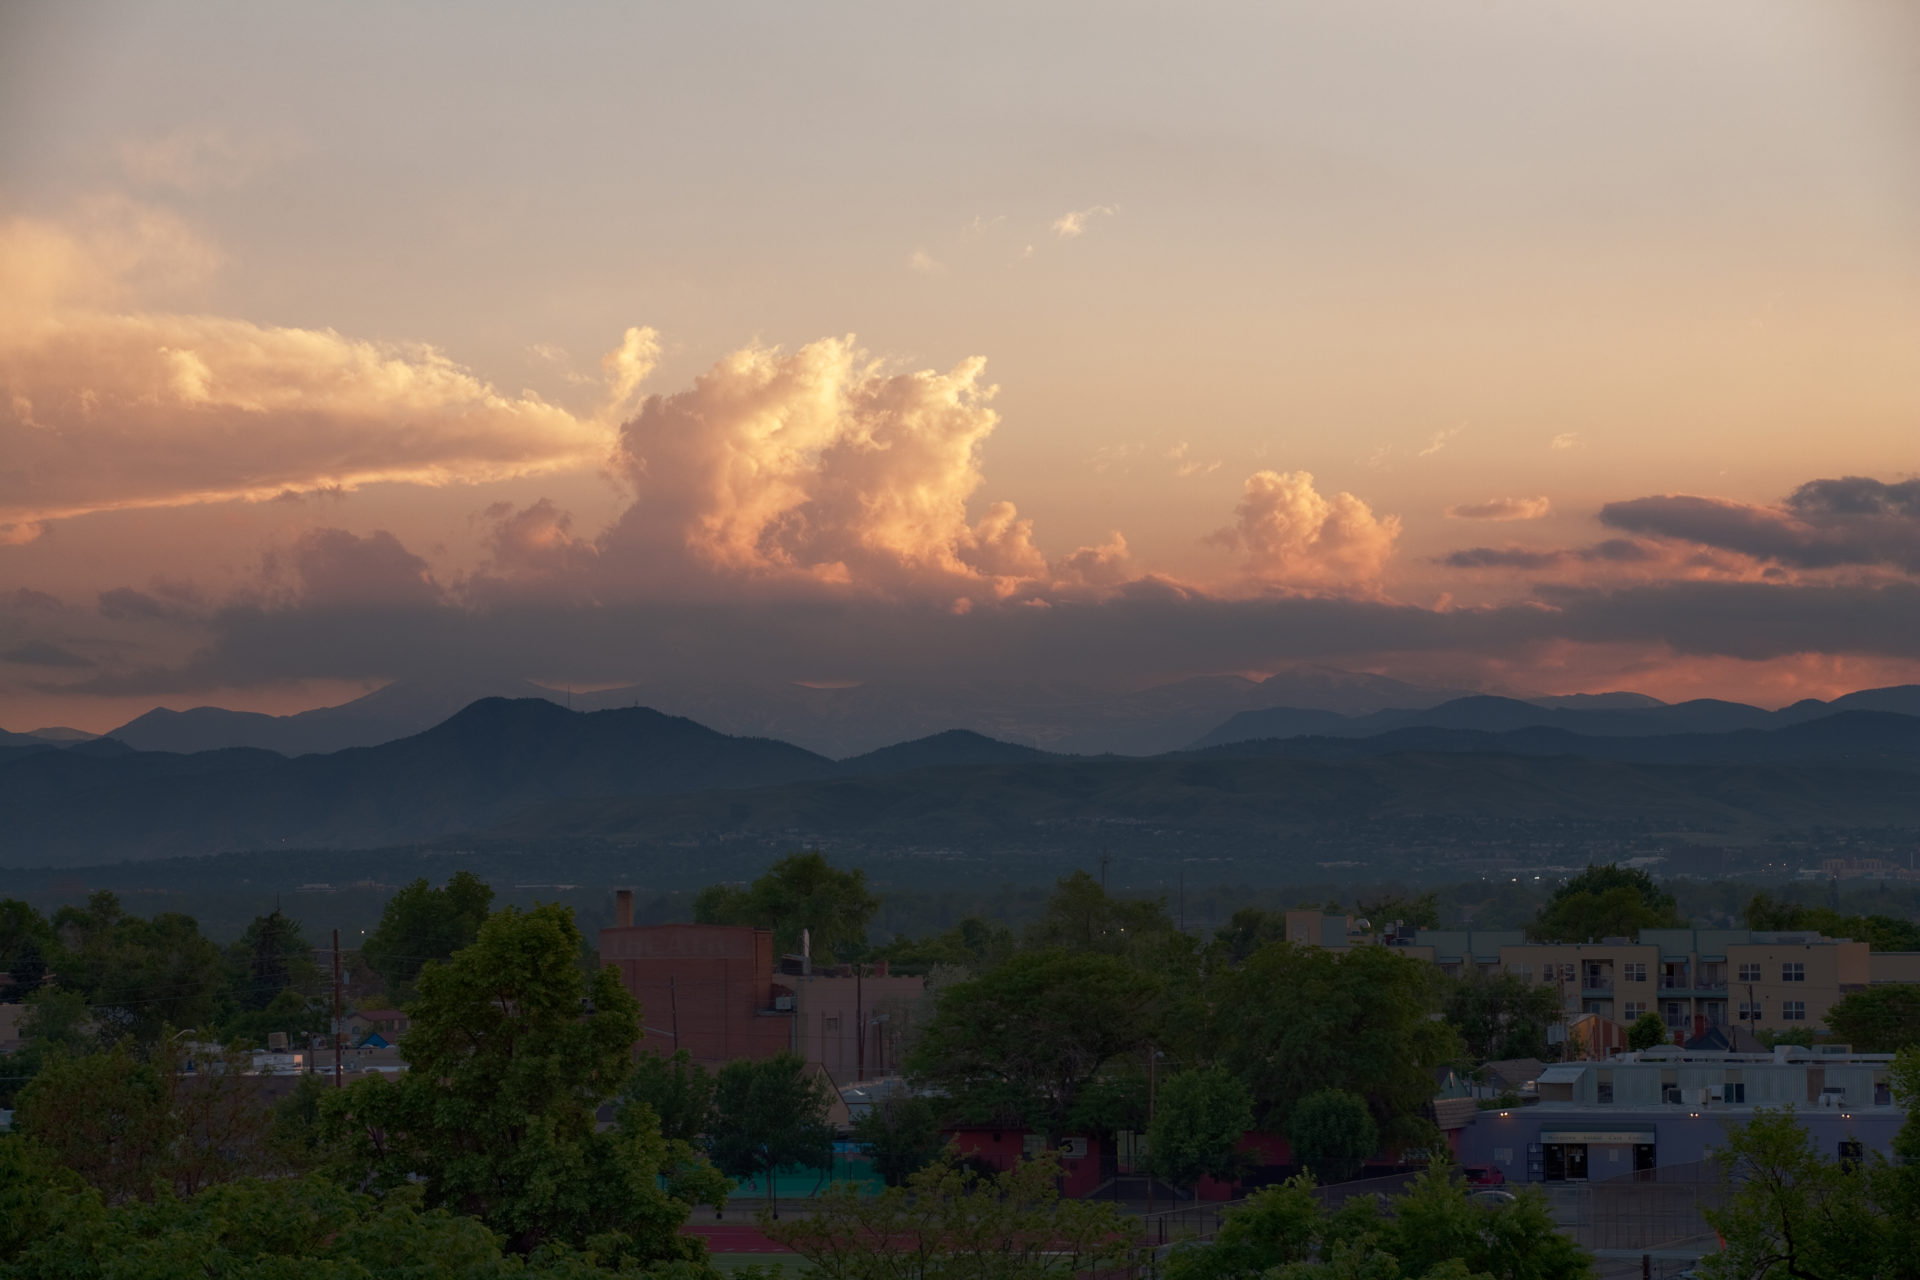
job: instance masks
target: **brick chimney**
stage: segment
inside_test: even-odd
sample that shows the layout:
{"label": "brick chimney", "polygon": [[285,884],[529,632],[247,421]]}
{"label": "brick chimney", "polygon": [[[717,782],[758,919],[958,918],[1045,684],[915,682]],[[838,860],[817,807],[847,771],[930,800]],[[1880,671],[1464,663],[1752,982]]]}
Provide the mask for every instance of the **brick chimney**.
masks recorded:
{"label": "brick chimney", "polygon": [[631,927],[634,921],[633,900],[633,890],[625,888],[616,889],[615,914],[615,927]]}

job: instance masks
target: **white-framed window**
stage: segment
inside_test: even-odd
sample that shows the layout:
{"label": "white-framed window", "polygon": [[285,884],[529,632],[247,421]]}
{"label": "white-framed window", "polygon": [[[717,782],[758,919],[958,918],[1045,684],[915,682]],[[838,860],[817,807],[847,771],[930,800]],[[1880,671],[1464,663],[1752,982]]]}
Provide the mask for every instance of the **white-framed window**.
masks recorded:
{"label": "white-framed window", "polygon": [[1629,1001],[1624,1003],[1624,1020],[1630,1022],[1638,1018],[1647,1012],[1646,1002]]}
{"label": "white-framed window", "polygon": [[1631,982],[1645,982],[1647,978],[1647,965],[1643,962],[1628,962],[1623,965],[1623,980]]}
{"label": "white-framed window", "polygon": [[1758,1021],[1762,1016],[1762,1003],[1758,1001],[1748,1002],[1742,1000],[1739,1004],[1739,1020],[1744,1022],[1751,1021]]}
{"label": "white-framed window", "polygon": [[1533,981],[1534,971],[1531,963],[1525,964],[1516,964],[1510,967],[1509,972],[1521,981],[1529,982]]}
{"label": "white-framed window", "polygon": [[1742,982],[1757,982],[1762,980],[1762,965],[1757,962],[1744,962],[1739,965],[1738,974],[1738,980]]}
{"label": "white-framed window", "polygon": [[1781,981],[1786,982],[1805,982],[1805,967],[1803,962],[1784,962],[1782,966],[1782,972]]}
{"label": "white-framed window", "polygon": [[1571,963],[1562,963],[1559,967],[1559,980],[1565,982],[1570,982],[1575,978],[1574,970],[1575,966]]}
{"label": "white-framed window", "polygon": [[1781,1017],[1783,1021],[1806,1021],[1805,1001],[1784,1001],[1782,1004]]}

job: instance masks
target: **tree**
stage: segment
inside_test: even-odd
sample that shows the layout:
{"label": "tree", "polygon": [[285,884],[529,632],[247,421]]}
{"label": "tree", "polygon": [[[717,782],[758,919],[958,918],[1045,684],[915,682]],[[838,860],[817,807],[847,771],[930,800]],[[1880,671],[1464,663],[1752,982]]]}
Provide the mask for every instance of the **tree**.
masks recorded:
{"label": "tree", "polygon": [[[500,1280],[529,1274],[518,1259],[505,1257],[492,1233],[474,1219],[421,1208],[417,1188],[378,1198],[354,1194],[318,1177],[235,1181],[187,1198],[162,1197],[151,1204],[132,1201],[108,1207],[93,1191],[61,1181],[58,1170],[39,1166],[28,1143],[0,1143],[0,1278],[68,1277],[72,1280],[196,1280],[211,1275],[239,1278],[408,1276],[423,1280]],[[571,1280],[602,1274],[589,1255],[557,1253],[540,1260],[539,1274]]]}
{"label": "tree", "polygon": [[968,916],[941,934],[914,940],[902,936],[874,953],[873,959],[887,961],[893,973],[924,974],[939,966],[955,966],[978,972],[987,969],[1011,956],[1016,948],[1012,931],[1003,925],[992,924],[976,916]]}
{"label": "tree", "polygon": [[1580,942],[1611,936],[1635,937],[1642,928],[1685,927],[1686,921],[1678,914],[1674,895],[1660,888],[1645,871],[1611,864],[1588,865],[1587,869],[1556,889],[1527,931],[1535,941]]}
{"label": "tree", "polygon": [[1141,1259],[1138,1224],[1110,1203],[1064,1199],[1058,1191],[1059,1165],[1051,1155],[987,1176],[944,1159],[914,1174],[903,1187],[891,1187],[875,1197],[838,1185],[816,1201],[811,1215],[778,1222],[763,1214],[763,1229],[775,1240],[800,1254],[818,1280],[1063,1280],[1084,1275],[1132,1274]]}
{"label": "tree", "polygon": [[1451,985],[1444,1008],[1447,1021],[1459,1034],[1468,1055],[1476,1061],[1547,1056],[1546,1029],[1560,1017],[1558,989],[1550,985],[1534,983],[1509,973],[1484,974],[1474,969]]}
{"label": "tree", "polygon": [[1216,963],[1228,966],[1241,964],[1271,942],[1285,941],[1285,913],[1268,911],[1258,907],[1244,907],[1235,911],[1226,924],[1217,930],[1209,953]]}
{"label": "tree", "polygon": [[1793,1277],[1837,1277],[1911,1274],[1913,1221],[1912,1170],[1879,1163],[1852,1170],[1821,1157],[1807,1129],[1790,1112],[1761,1109],[1744,1125],[1730,1126],[1726,1143],[1715,1155],[1729,1194],[1726,1203],[1703,1214],[1725,1242],[1725,1249],[1702,1260],[1700,1271],[1711,1280],[1754,1280],[1776,1274]]}
{"label": "tree", "polygon": [[766,1202],[776,1217],[775,1178],[780,1166],[825,1167],[831,1162],[833,1135],[826,1118],[832,1099],[827,1085],[798,1054],[782,1053],[764,1061],[738,1060],[723,1066],[716,1076],[714,1117],[709,1136],[709,1150],[719,1169],[735,1177],[766,1176]]}
{"label": "tree", "polygon": [[203,1028],[211,1024],[227,980],[220,948],[200,934],[193,918],[179,913],[160,913],[148,920],[126,914],[114,893],[102,891],[92,894],[84,908],[62,907],[52,922],[62,942],[57,974],[61,986],[83,993],[104,1041],[128,1035],[142,1045],[156,1040],[164,1028]]}
{"label": "tree", "polygon": [[387,982],[392,995],[401,999],[410,994],[424,965],[431,960],[445,960],[474,942],[488,914],[494,894],[490,886],[469,871],[456,872],[444,888],[435,889],[423,877],[398,890],[385,905],[380,923],[362,944],[361,953],[366,962]]}
{"label": "tree", "polygon": [[1028,948],[1084,951],[1116,956],[1139,955],[1152,952],[1180,935],[1162,900],[1113,898],[1088,872],[1076,871],[1058,881],[1038,920],[1028,928],[1025,941]]}
{"label": "tree", "polygon": [[632,1076],[622,1097],[622,1110],[643,1106],[650,1110],[662,1138],[692,1145],[706,1132],[711,1122],[715,1086],[713,1077],[684,1050],[677,1050],[671,1056],[650,1052],[639,1053]]}
{"label": "tree", "polygon": [[1365,1100],[1385,1143],[1400,1146],[1428,1146],[1438,1136],[1423,1113],[1431,1098],[1436,1070],[1460,1057],[1460,1042],[1449,1025],[1433,1017],[1442,1010],[1443,977],[1434,967],[1381,946],[1360,946],[1346,952],[1271,943],[1240,966],[1214,975],[1210,1029],[1220,1063],[1248,1085],[1254,1096],[1258,1124],[1286,1132],[1293,1107],[1305,1096],[1327,1088],[1355,1088]]}
{"label": "tree", "polygon": [[321,974],[308,941],[302,934],[299,922],[286,916],[277,908],[271,913],[255,917],[239,939],[227,948],[235,1001],[242,1011],[265,1010],[283,992],[293,987],[308,992],[317,987]]}
{"label": "tree", "polygon": [[832,866],[821,852],[812,850],[782,858],[748,886],[712,885],[695,898],[694,915],[698,923],[744,925],[773,930],[778,951],[798,953],[803,929],[809,934],[812,956],[823,963],[858,950],[864,943],[867,925],[878,909],[880,901],[868,891],[863,870],[844,871]]}
{"label": "tree", "polygon": [[[689,1155],[648,1128],[597,1131],[596,1109],[619,1095],[633,1069],[631,1048],[640,1036],[640,1008],[609,966],[586,979],[577,963],[580,936],[569,909],[546,904],[523,912],[510,907],[485,918],[472,945],[420,970],[411,1023],[399,1046],[410,1070],[396,1079],[370,1078],[333,1092],[323,1103],[323,1135],[339,1149],[340,1175],[383,1194],[417,1183],[429,1208],[443,1207],[479,1218],[517,1253],[615,1238],[620,1255],[642,1261],[699,1258],[700,1247],[677,1234],[689,1205],[657,1185],[661,1171],[682,1168]],[[713,1175],[698,1195],[724,1200],[724,1181]]]}
{"label": "tree", "polygon": [[1057,1138],[1065,1134],[1079,1096],[1110,1060],[1148,1045],[1156,1023],[1154,1005],[1161,983],[1117,957],[1095,953],[1050,950],[1024,953],[981,976],[947,988],[908,1059],[908,1074],[946,1092],[957,1115],[977,1121],[1012,1120]]}
{"label": "tree", "polygon": [[1161,1086],[1149,1134],[1149,1163],[1152,1173],[1181,1188],[1193,1188],[1206,1176],[1228,1182],[1239,1174],[1242,1163],[1236,1149],[1253,1122],[1253,1098],[1245,1085],[1221,1067],[1178,1071]]}
{"label": "tree", "polygon": [[1797,904],[1758,891],[1749,900],[1743,912],[1748,929],[1767,931],[1814,931],[1826,936],[1868,942],[1871,950],[1909,951],[1920,950],[1920,925],[1913,921],[1880,914],[1846,916],[1832,907]]}
{"label": "tree", "polygon": [[852,1138],[866,1150],[874,1169],[889,1187],[903,1186],[918,1171],[937,1161],[948,1144],[941,1126],[939,1110],[929,1098],[893,1093],[874,1102],[852,1125]]}
{"label": "tree", "polygon": [[1591,1257],[1556,1229],[1548,1204],[1539,1189],[1523,1189],[1512,1203],[1483,1205],[1470,1200],[1458,1172],[1437,1166],[1421,1174],[1383,1208],[1375,1196],[1354,1197],[1331,1215],[1323,1209],[1311,1178],[1304,1175],[1254,1193],[1243,1206],[1228,1214],[1213,1243],[1175,1248],[1166,1266],[1169,1280],[1410,1280],[1465,1280],[1469,1276],[1498,1280],[1587,1280],[1592,1271]]}
{"label": "tree", "polygon": [[1628,1028],[1628,1048],[1637,1051],[1652,1048],[1670,1042],[1670,1034],[1663,1020],[1656,1013],[1648,1012],[1640,1015]]}
{"label": "tree", "polygon": [[1379,1130],[1364,1099],[1338,1088],[1322,1089],[1301,1099],[1289,1117],[1287,1135],[1296,1162],[1311,1169],[1321,1181],[1343,1181],[1352,1177],[1379,1148]]}
{"label": "tree", "polygon": [[0,974],[8,975],[10,982],[0,984],[0,1002],[19,1002],[36,989],[58,947],[56,935],[48,921],[28,903],[14,899],[0,900]]}
{"label": "tree", "polygon": [[186,1055],[168,1040],[143,1059],[123,1042],[109,1050],[80,1057],[55,1056],[20,1094],[18,1120],[20,1130],[61,1164],[77,1173],[110,1203],[136,1198],[149,1201],[162,1187],[182,1196],[236,1178],[284,1171],[285,1163],[267,1141],[273,1118],[260,1099],[263,1077],[245,1074],[250,1062],[241,1054],[216,1054],[188,1075]]}

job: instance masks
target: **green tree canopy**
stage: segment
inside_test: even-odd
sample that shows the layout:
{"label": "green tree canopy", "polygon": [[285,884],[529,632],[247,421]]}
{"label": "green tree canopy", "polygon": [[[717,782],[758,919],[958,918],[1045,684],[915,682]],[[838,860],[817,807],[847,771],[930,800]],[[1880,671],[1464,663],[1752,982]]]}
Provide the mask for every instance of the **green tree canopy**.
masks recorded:
{"label": "green tree canopy", "polygon": [[895,1094],[876,1100],[852,1125],[853,1139],[864,1147],[875,1170],[889,1187],[903,1186],[915,1173],[938,1160],[948,1144],[941,1126],[939,1109],[930,1098]]}
{"label": "green tree canopy", "polygon": [[1889,984],[1869,987],[1848,993],[1831,1007],[1827,1016],[1827,1025],[1834,1038],[1850,1045],[1858,1052],[1891,1053],[1920,1046],[1920,987],[1902,984]]}
{"label": "green tree canopy", "polygon": [[193,918],[179,913],[159,913],[149,920],[125,914],[115,894],[101,890],[92,895],[84,907],[63,907],[52,920],[62,946],[58,965],[60,986],[83,993],[104,1040],[127,1036],[142,1044],[154,1041],[164,1028],[205,1028],[212,1024],[228,979],[220,947],[201,935]]}
{"label": "green tree canopy", "polygon": [[706,1132],[711,1122],[715,1083],[712,1076],[683,1049],[667,1055],[651,1052],[640,1053],[622,1099],[622,1107],[644,1106],[649,1109],[663,1138],[693,1144]]}
{"label": "green tree canopy", "polygon": [[1013,1121],[1057,1137],[1065,1134],[1079,1096],[1110,1060],[1148,1045],[1157,1025],[1156,1001],[1162,984],[1118,957],[1098,953],[1050,950],[1024,953],[981,976],[946,988],[908,1060],[908,1073],[945,1091],[957,1116],[976,1121]]}
{"label": "green tree canopy", "polygon": [[1426,1146],[1436,1136],[1422,1112],[1431,1100],[1436,1069],[1460,1057],[1460,1042],[1451,1027],[1433,1017],[1442,1008],[1443,978],[1434,967],[1381,946],[1359,946],[1345,953],[1278,942],[1267,945],[1244,964],[1217,974],[1211,984],[1212,1034],[1219,1061],[1252,1089],[1259,1125],[1286,1132],[1293,1107],[1305,1096],[1326,1088],[1354,1088],[1361,1094],[1388,1144]]}
{"label": "green tree canopy", "polygon": [[1592,1273],[1591,1257],[1556,1229],[1547,1201],[1538,1189],[1523,1189],[1512,1204],[1480,1205],[1471,1200],[1457,1171],[1436,1167],[1422,1174],[1383,1208],[1373,1196],[1354,1197],[1333,1214],[1324,1209],[1307,1175],[1261,1190],[1228,1215],[1213,1243],[1177,1247],[1165,1267],[1169,1280],[1465,1280],[1586,1280]]}
{"label": "green tree canopy", "polygon": [[1329,1087],[1308,1095],[1298,1102],[1288,1118],[1287,1137],[1296,1162],[1308,1168],[1322,1181],[1340,1181],[1352,1178],[1379,1148],[1379,1130],[1364,1098],[1340,1089]]}
{"label": "green tree canopy", "polygon": [[1058,881],[1039,918],[1026,931],[1025,944],[1032,949],[1059,949],[1119,956],[1139,956],[1159,950],[1171,940],[1181,937],[1162,900],[1117,898],[1109,894],[1096,879],[1084,871],[1076,871]]}
{"label": "green tree canopy", "polygon": [[833,1135],[827,1119],[831,1098],[828,1084],[797,1054],[783,1053],[762,1061],[740,1059],[722,1066],[715,1079],[714,1114],[709,1136],[709,1149],[717,1166],[734,1177],[765,1176],[767,1205],[774,1206],[774,1178],[780,1166],[826,1167],[831,1160]]}
{"label": "green tree canopy", "polygon": [[1469,1058],[1479,1061],[1547,1056],[1546,1028],[1560,1017],[1559,994],[1555,986],[1531,982],[1505,971],[1486,975],[1474,969],[1450,985],[1444,1009],[1447,1021],[1459,1035]]}
{"label": "green tree canopy", "polygon": [[1670,1043],[1671,1036],[1662,1018],[1656,1013],[1648,1012],[1640,1015],[1628,1028],[1628,1048],[1638,1051]]}
{"label": "green tree canopy", "polygon": [[386,904],[379,924],[360,947],[363,958],[388,985],[392,996],[401,1000],[411,995],[420,972],[428,961],[445,960],[475,940],[492,904],[493,889],[471,872],[459,871],[442,888],[434,889],[424,877],[398,890]]}
{"label": "green tree canopy", "polygon": [[1176,1072],[1159,1088],[1149,1134],[1149,1162],[1152,1173],[1180,1188],[1193,1188],[1206,1176],[1229,1182],[1239,1174],[1242,1163],[1236,1149],[1253,1122],[1253,1099],[1246,1086],[1225,1070],[1217,1066]]}
{"label": "green tree canopy", "polygon": [[1642,928],[1685,927],[1672,894],[1660,888],[1646,871],[1612,864],[1591,865],[1556,890],[1527,930],[1536,941],[1581,942],[1611,936],[1635,937]]}
{"label": "green tree canopy", "polygon": [[968,916],[940,934],[918,939],[902,937],[875,952],[873,958],[887,961],[894,972],[906,974],[925,974],[937,966],[954,966],[977,972],[987,969],[1011,956],[1016,948],[1014,935],[1007,926],[991,923],[976,916]]}
{"label": "green tree canopy", "polygon": [[702,890],[693,903],[696,922],[748,926],[773,930],[778,951],[798,953],[803,929],[809,934],[813,958],[825,962],[857,952],[864,944],[867,926],[878,909],[880,901],[868,891],[863,871],[836,869],[820,851],[812,850],[783,857],[747,886],[714,885]]}
{"label": "green tree canopy", "polygon": [[142,1057],[123,1041],[107,1051],[75,1057],[55,1055],[20,1094],[16,1127],[31,1141],[98,1191],[108,1204],[130,1199],[150,1200],[163,1190],[186,1196],[208,1186],[246,1176],[284,1171],[285,1164],[268,1140],[274,1116],[261,1100],[263,1077],[245,1074],[250,1063],[243,1054],[189,1054],[167,1039]]}
{"label": "green tree canopy", "polygon": [[1826,936],[1868,942],[1872,950],[1907,951],[1920,950],[1920,925],[1910,920],[1880,914],[1846,915],[1830,907],[1801,905],[1757,891],[1747,903],[1743,913],[1747,928],[1766,931],[1814,931]]}
{"label": "green tree canopy", "polygon": [[23,900],[0,899],[0,974],[8,975],[8,980],[0,983],[0,1002],[20,1002],[37,989],[58,953],[58,943],[52,926],[40,912]]}
{"label": "green tree canopy", "polygon": [[[622,1254],[645,1262],[698,1258],[700,1247],[677,1233],[688,1207],[659,1187],[656,1177],[680,1161],[658,1129],[596,1131],[596,1108],[618,1097],[633,1069],[631,1050],[640,1035],[640,1009],[610,966],[586,978],[578,962],[581,939],[570,910],[548,904],[524,912],[510,907],[485,918],[472,945],[423,969],[400,1050],[410,1069],[395,1080],[367,1079],[335,1092],[323,1103],[323,1126],[340,1151],[342,1176],[385,1193],[417,1182],[429,1208],[446,1208],[478,1218],[521,1254],[556,1243],[579,1248],[600,1237],[620,1237]],[[725,1198],[717,1176],[707,1194]]]}
{"label": "green tree canopy", "polygon": [[1877,1161],[1851,1170],[1820,1154],[1808,1130],[1790,1112],[1761,1109],[1745,1124],[1732,1126],[1716,1155],[1729,1196],[1724,1204],[1703,1214],[1725,1242],[1724,1250],[1706,1255],[1698,1270],[1710,1280],[1753,1280],[1763,1277],[1872,1277],[1910,1274],[1920,1236],[1920,1202],[1915,1195],[1916,1169]]}

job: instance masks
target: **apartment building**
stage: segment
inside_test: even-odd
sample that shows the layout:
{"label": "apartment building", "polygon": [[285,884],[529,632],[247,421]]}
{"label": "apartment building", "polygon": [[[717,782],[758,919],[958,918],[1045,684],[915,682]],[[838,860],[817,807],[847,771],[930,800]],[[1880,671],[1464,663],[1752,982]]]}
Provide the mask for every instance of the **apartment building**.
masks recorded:
{"label": "apartment building", "polygon": [[1504,972],[1558,988],[1566,1012],[1592,1014],[1625,1024],[1653,1012],[1674,1032],[1693,1037],[1714,1026],[1779,1030],[1822,1027],[1833,1004],[1850,991],[1864,989],[1875,977],[1868,944],[1810,933],[1737,930],[1643,929],[1637,939],[1612,938],[1586,944],[1530,943],[1520,931],[1421,931],[1404,947],[1405,953],[1429,960],[1451,974]]}

